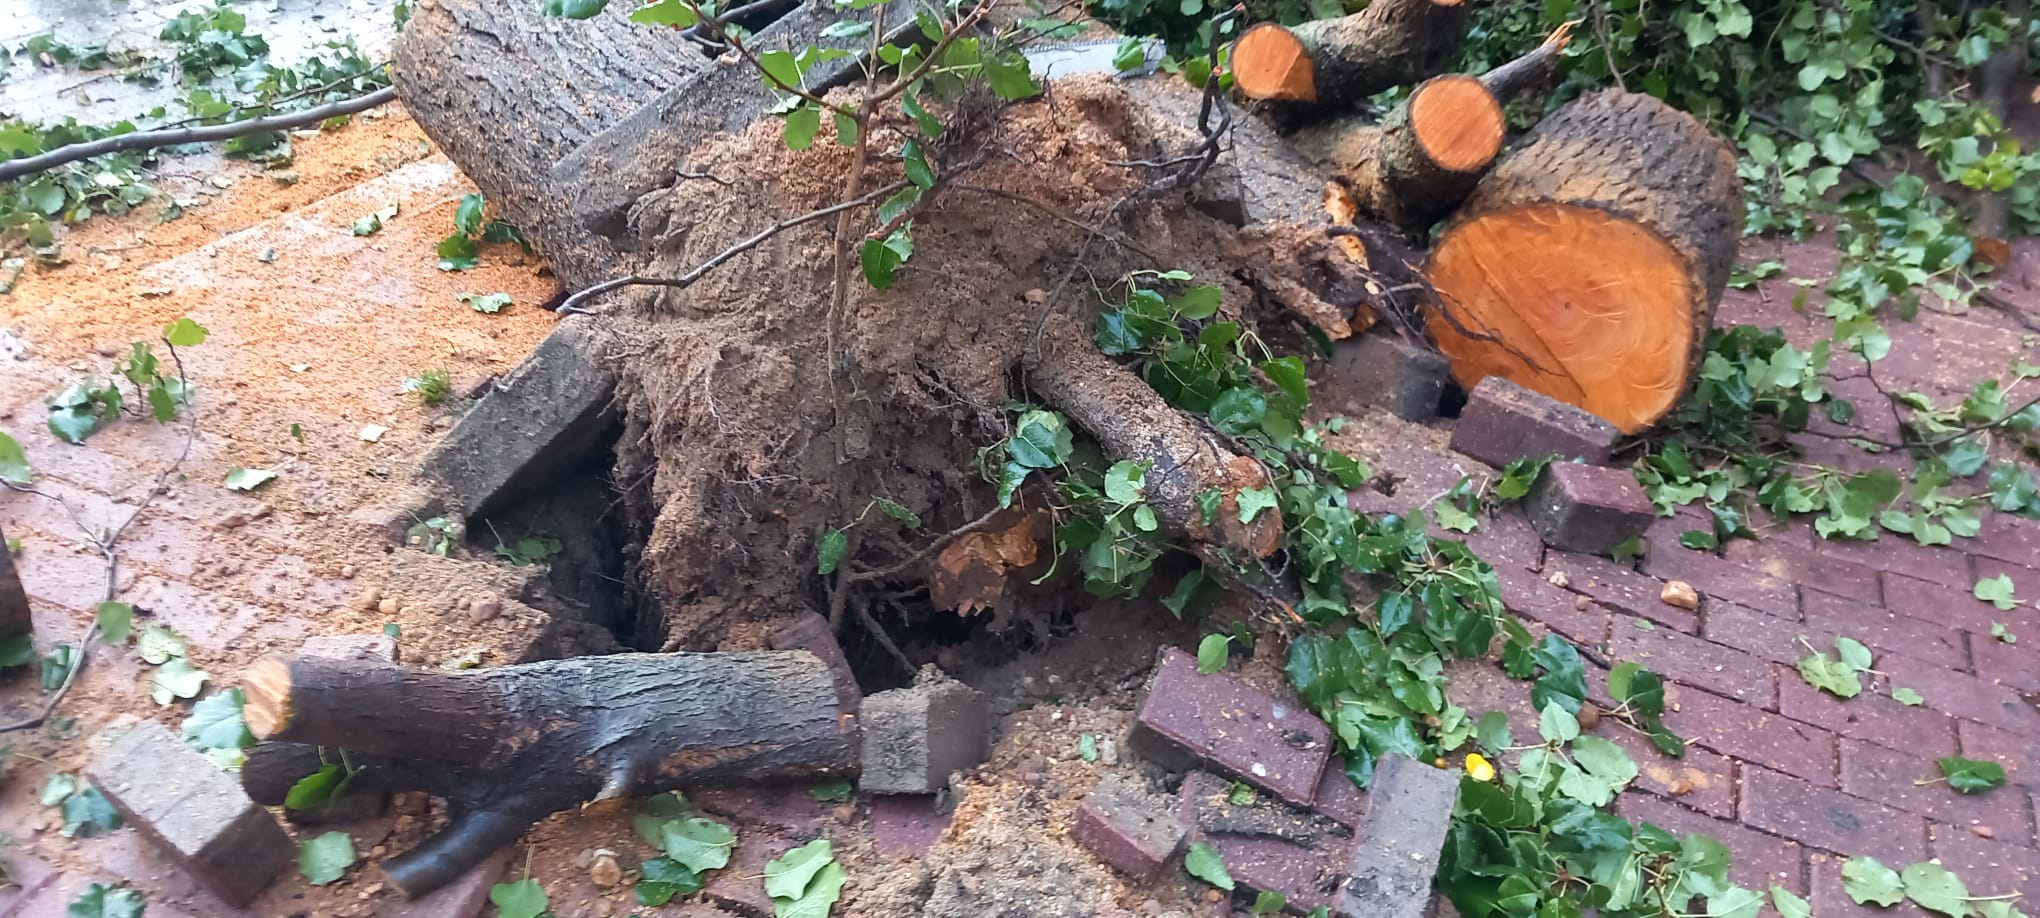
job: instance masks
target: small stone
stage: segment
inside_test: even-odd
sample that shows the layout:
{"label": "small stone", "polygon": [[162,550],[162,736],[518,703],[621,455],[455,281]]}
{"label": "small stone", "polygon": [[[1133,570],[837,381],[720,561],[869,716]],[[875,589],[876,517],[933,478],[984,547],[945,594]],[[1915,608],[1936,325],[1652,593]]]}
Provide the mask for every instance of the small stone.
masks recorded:
{"label": "small stone", "polygon": [[1592,605],[1592,601],[1586,595],[1575,596],[1574,607],[1576,611],[1587,611]]}
{"label": "small stone", "polygon": [[377,609],[382,615],[387,616],[397,615],[401,607],[399,603],[395,598],[385,597],[380,600],[377,605]]}
{"label": "small stone", "polygon": [[1970,826],[1970,831],[1978,837],[1987,839],[1994,838],[1994,829],[1988,825],[1978,824]]}
{"label": "small stone", "polygon": [[1568,587],[1570,582],[1569,577],[1564,571],[1555,571],[1548,577],[1548,582],[1555,587],[1564,588]]}
{"label": "small stone", "polygon": [[502,605],[501,600],[493,595],[486,595],[473,603],[468,610],[470,619],[477,623],[487,621],[494,618],[501,613]]}
{"label": "small stone", "polygon": [[1664,604],[1690,611],[1697,611],[1701,599],[1693,586],[1683,581],[1673,580],[1666,583],[1661,592],[1660,599]]}
{"label": "small stone", "polygon": [[340,566],[339,575],[342,579],[352,580],[358,575],[358,568],[354,565],[350,564]]}
{"label": "small stone", "polygon": [[1024,292],[1023,296],[1023,300],[1031,305],[1040,305],[1046,302],[1048,295],[1046,291],[1038,288],[1033,288]]}
{"label": "small stone", "polygon": [[1581,706],[1576,718],[1582,731],[1591,732],[1598,723],[1601,713],[1596,705],[1590,702],[1582,702]]}
{"label": "small stone", "polygon": [[621,868],[614,853],[605,849],[596,854],[589,869],[590,879],[599,887],[606,889],[613,888],[622,882],[623,877]]}

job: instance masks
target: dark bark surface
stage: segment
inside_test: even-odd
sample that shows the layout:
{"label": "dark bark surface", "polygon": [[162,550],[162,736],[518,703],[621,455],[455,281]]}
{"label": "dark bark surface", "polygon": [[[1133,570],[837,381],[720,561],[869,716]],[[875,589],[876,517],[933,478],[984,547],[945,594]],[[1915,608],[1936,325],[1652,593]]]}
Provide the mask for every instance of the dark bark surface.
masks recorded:
{"label": "dark bark surface", "polygon": [[548,815],[586,802],[733,780],[802,779],[855,773],[859,755],[855,718],[844,715],[830,668],[809,652],[760,652],[716,654],[628,654],[526,664],[460,673],[409,671],[385,664],[312,658],[265,657],[247,675],[249,725],[261,740],[291,744],[278,751],[258,745],[242,781],[253,799],[271,800],[317,766],[316,746],[362,753],[362,788],[382,790],[422,789],[447,798],[451,817],[445,830],[382,865],[391,884],[414,899],[459,875]]}
{"label": "dark bark surface", "polygon": [[[1446,76],[1426,82],[1376,126],[1354,116],[1305,127],[1294,136],[1296,146],[1324,166],[1334,169],[1364,211],[1411,232],[1424,230],[1451,213],[1475,188],[1499,149],[1499,130],[1488,155],[1476,164],[1458,168],[1441,159],[1429,148],[1412,112],[1420,95],[1440,81],[1457,81],[1463,85],[1476,83],[1470,77]],[[1501,115],[1491,96],[1482,97],[1481,90],[1473,90],[1470,96],[1482,99],[1488,111],[1432,113],[1429,118],[1463,117],[1487,119],[1499,128]]]}
{"label": "dark bark surface", "polygon": [[1314,100],[1290,100],[1277,103],[1274,110],[1288,119],[1350,108],[1383,90],[1424,80],[1443,71],[1464,33],[1468,14],[1464,3],[1441,3],[1434,0],[1378,0],[1363,11],[1338,18],[1313,21],[1289,28],[1310,61]]}
{"label": "dark bark surface", "polygon": [[4,531],[0,531],[0,638],[28,634],[33,629],[30,605],[13,563],[11,554],[6,548],[6,539]]}

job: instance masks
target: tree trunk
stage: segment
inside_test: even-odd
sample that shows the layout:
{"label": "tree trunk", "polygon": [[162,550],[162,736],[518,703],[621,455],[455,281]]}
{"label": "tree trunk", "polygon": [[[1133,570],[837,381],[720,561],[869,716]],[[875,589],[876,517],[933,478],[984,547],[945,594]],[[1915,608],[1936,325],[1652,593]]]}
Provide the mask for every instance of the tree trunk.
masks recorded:
{"label": "tree trunk", "polygon": [[1661,418],[1680,398],[1703,356],[1705,337],[1734,259],[1742,214],[1734,153],[1696,120],[1647,95],[1608,90],[1580,98],[1546,118],[1513,153],[1485,177],[1431,252],[1427,273],[1439,297],[1428,327],[1466,388],[1494,374],[1596,413],[1631,433]]}
{"label": "tree trunk", "polygon": [[1377,127],[1349,117],[1306,128],[1293,137],[1297,147],[1322,165],[1335,169],[1361,210],[1413,232],[1423,230],[1448,214],[1469,194],[1500,151],[1505,128],[1500,104],[1480,79],[1461,75],[1446,75],[1427,80]]}
{"label": "tree trunk", "polygon": [[32,616],[30,604],[13,563],[4,531],[0,531],[0,637],[11,637],[30,634],[32,630]]}
{"label": "tree trunk", "polygon": [[709,65],[705,58],[674,32],[628,22],[629,4],[619,4],[586,21],[543,16],[539,3],[505,3],[500,0],[427,0],[418,6],[393,46],[392,79],[407,110],[429,136],[529,238],[537,241],[556,274],[572,286],[608,276],[624,265],[615,242],[596,235],[569,218],[574,183],[555,180],[552,167],[595,136]]}
{"label": "tree trunk", "polygon": [[[853,774],[859,763],[856,718],[845,714],[829,666],[805,651],[716,654],[628,654],[526,664],[460,673],[413,671],[379,663],[271,655],[255,663],[244,680],[248,698],[244,711],[250,730],[262,741],[346,750],[378,773],[361,786],[381,790],[422,789],[447,798],[452,817],[445,830],[382,865],[391,884],[414,899],[459,875],[548,815],[593,800],[648,794],[701,783],[737,780],[794,779]],[[257,746],[243,780],[254,800],[276,801],[292,762],[315,772],[318,756]]]}
{"label": "tree trunk", "polygon": [[1290,27],[1266,22],[1247,29],[1236,42],[1231,59],[1236,85],[1246,97],[1276,103],[1284,113],[1309,114],[1349,107],[1382,90],[1423,80],[1441,72],[1464,31],[1467,13],[1460,0],[1377,0],[1359,13]]}
{"label": "tree trunk", "polygon": [[[2014,83],[2025,70],[2028,54],[2028,42],[2016,33],[2013,38],[1976,69],[1974,79],[1977,101],[2003,126],[2008,118]],[[2009,204],[2005,193],[1985,189],[1976,193],[1975,217],[1971,226],[1971,235],[1977,238],[1980,252],[1996,267],[2001,267],[2010,260],[2007,243],[2009,224]],[[2006,14],[2023,24],[2029,5],[2025,0],[2014,0],[2006,5]]]}

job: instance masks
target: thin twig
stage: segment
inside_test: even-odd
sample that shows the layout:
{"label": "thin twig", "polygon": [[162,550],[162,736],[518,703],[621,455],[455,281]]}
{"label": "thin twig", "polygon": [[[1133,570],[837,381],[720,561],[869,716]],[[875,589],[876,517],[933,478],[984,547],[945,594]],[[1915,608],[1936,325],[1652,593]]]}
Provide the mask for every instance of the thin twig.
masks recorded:
{"label": "thin twig", "polygon": [[844,211],[871,204],[907,186],[908,182],[899,181],[852,200],[846,201],[780,221],[739,242],[677,278],[631,276],[604,281],[567,297],[554,311],[564,313],[588,314],[579,304],[593,297],[628,286],[657,286],[683,288],[690,286],[714,268],[790,228]]}
{"label": "thin twig", "polygon": [[916,668],[911,661],[885,631],[870,613],[867,603],[860,602],[854,607],[861,622],[876,641],[898,661],[909,674],[915,673]]}
{"label": "thin twig", "polygon": [[996,506],[978,518],[965,524],[936,539],[928,545],[902,560],[883,568],[854,571],[844,578],[849,584],[884,579],[898,574],[913,566],[967,534],[983,528],[1005,508]]}
{"label": "thin twig", "polygon": [[68,145],[34,156],[0,162],[0,181],[7,181],[80,160],[116,152],[227,139],[269,131],[293,129],[312,125],[333,117],[353,114],[395,101],[397,97],[394,87],[386,87],[366,95],[323,105],[288,114],[266,116],[216,125],[135,132],[111,136],[92,141]]}
{"label": "thin twig", "polygon": [[[126,531],[148,510],[157,495],[166,489],[168,480],[187,459],[196,434],[197,414],[188,397],[190,390],[187,378],[175,345],[165,342],[179,373],[180,391],[187,394],[183,401],[187,411],[186,437],[177,457],[157,475],[156,480],[133,513],[117,527],[103,536],[95,535],[71,506],[55,495],[32,488],[6,484],[8,489],[34,494],[59,503],[81,529],[86,541],[99,549],[106,563],[103,601],[112,601],[118,592],[118,561],[117,544]],[[34,716],[0,726],[0,734],[40,727],[46,722],[67,694],[88,661],[92,644],[100,630],[96,613],[79,642],[64,680]]]}

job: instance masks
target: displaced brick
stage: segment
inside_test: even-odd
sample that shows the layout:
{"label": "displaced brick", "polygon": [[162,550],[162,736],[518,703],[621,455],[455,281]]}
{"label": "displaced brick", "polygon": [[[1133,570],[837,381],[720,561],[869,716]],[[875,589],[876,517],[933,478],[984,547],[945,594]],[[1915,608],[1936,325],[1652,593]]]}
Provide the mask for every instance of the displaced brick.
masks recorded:
{"label": "displaced brick", "polygon": [[1806,852],[1799,843],[1759,833],[1736,823],[1718,819],[1652,796],[1625,794],[1616,799],[1613,810],[1625,818],[1654,825],[1677,836],[1699,834],[1713,837],[1728,846],[1735,856],[1730,868],[1730,880],[1749,889],[1765,889],[1776,884],[1803,896],[1809,888],[1802,864]]}
{"label": "displaced brick", "polygon": [[1742,821],[1747,825],[1826,850],[1871,855],[1888,864],[1909,864],[1925,859],[1925,819],[1763,768],[1745,767],[1743,779]]}
{"label": "displaced brick", "polygon": [[1689,742],[1745,762],[1755,762],[1829,786],[1835,786],[1836,750],[1834,735],[1826,730],[1762,711],[1755,707],[1682,686],[1675,686],[1668,691],[1668,709],[1664,717],[1666,725]]}
{"label": "displaced brick", "polygon": [[1115,773],[1102,778],[1077,811],[1071,836],[1113,867],[1144,882],[1157,878],[1163,866],[1183,848],[1187,831],[1175,807],[1134,780]]}
{"label": "displaced brick", "polygon": [[918,857],[925,855],[940,839],[951,823],[952,813],[938,809],[935,796],[919,795],[915,796],[878,796],[870,801],[870,827],[875,848],[887,855]]}
{"label": "displaced brick", "polygon": [[1556,456],[1562,459],[1581,459],[1594,465],[1606,465],[1619,431],[1610,423],[1578,407],[1566,404],[1497,376],[1489,376],[1474,386],[1451,437],[1451,448],[1490,465],[1500,467],[1518,459]]}
{"label": "displaced brick", "polygon": [[826,619],[814,612],[801,612],[791,621],[775,629],[768,638],[769,646],[775,650],[805,650],[819,657],[830,669],[842,709],[847,712],[858,712],[864,697],[845,655]]}
{"label": "displaced brick", "polygon": [[513,847],[506,846],[444,886],[418,899],[408,900],[397,897],[379,904],[376,912],[377,918],[471,918],[480,914],[489,901],[490,888],[501,880],[513,854]]}
{"label": "displaced brick", "polygon": [[1607,648],[1612,659],[1636,662],[1676,682],[1717,692],[1758,707],[1776,708],[1776,691],[1770,664],[1760,658],[1719,644],[1667,629],[1645,630],[1619,627],[1613,630]]}
{"label": "displaced brick", "polygon": [[153,721],[140,721],[99,754],[85,770],[87,777],[133,825],[222,900],[234,906],[244,906],[290,864],[296,849],[269,813],[249,800],[236,780],[186,745],[167,728]]}
{"label": "displaced brick", "polygon": [[1939,757],[1955,752],[1955,719],[1928,706],[1906,706],[1888,697],[1889,685],[1866,686],[1864,692],[1849,700],[1839,699],[1807,684],[1793,667],[1781,667],[1778,671],[1781,713],[1793,720],[1818,726],[1840,735],[1865,740],[1917,755]]}
{"label": "displaced brick", "polygon": [[1315,809],[1321,814],[1351,829],[1356,828],[1365,817],[1368,807],[1369,795],[1355,784],[1345,773],[1346,764],[1343,757],[1334,756],[1327,764],[1315,794]]}
{"label": "displaced brick", "polygon": [[1194,657],[1173,646],[1164,650],[1140,707],[1129,742],[1138,753],[1179,771],[1206,765],[1263,788],[1292,803],[1309,805],[1331,750],[1331,733],[1325,724],[1302,707],[1258,691],[1229,674],[1199,675]]}
{"label": "displaced brick", "polygon": [[1841,741],[1841,789],[1855,796],[1876,800],[1893,808],[1964,827],[1977,826],[1994,827],[2005,823],[2014,835],[2023,835],[2026,823],[2023,805],[2007,807],[1995,794],[1973,795],[1954,792],[1944,784],[1935,760],[1859,740]]}
{"label": "displaced brick", "polygon": [[1460,786],[1460,774],[1389,754],[1377,763],[1367,822],[1361,827],[1345,881],[1341,884],[1335,912],[1341,918],[1424,918],[1430,905],[1432,884]]}
{"label": "displaced brick", "polygon": [[339,660],[396,664],[399,659],[399,649],[395,638],[387,634],[369,634],[365,635],[333,635],[312,637],[304,642],[300,649],[301,655]]}
{"label": "displaced brick", "polygon": [[1313,385],[1313,399],[1347,415],[1358,415],[1364,407],[1377,407],[1404,420],[1423,421],[1437,416],[1439,406],[1450,376],[1450,365],[1440,353],[1382,330],[1349,338],[1336,344],[1324,376]]}
{"label": "displaced brick", "polygon": [[984,761],[988,715],[983,696],[971,687],[939,675],[928,667],[914,686],[881,692],[865,699],[862,709],[863,749],[859,788],[876,794],[931,794],[946,787],[950,774]]}
{"label": "displaced brick", "polygon": [[1211,844],[1221,857],[1229,873],[1250,899],[1260,891],[1275,891],[1284,895],[1290,913],[1302,914],[1320,906],[1331,907],[1352,846],[1351,836],[1310,833],[1307,819],[1301,836],[1287,838],[1268,835],[1208,831],[1197,827],[1201,822],[1227,823],[1229,781],[1217,775],[1199,771],[1186,775],[1179,794],[1179,813],[1185,824],[1192,827],[1192,838]]}
{"label": "displaced brick", "polygon": [[1603,556],[1630,539],[1640,537],[1655,517],[1654,507],[1630,471],[1560,461],[1549,466],[1528,495],[1527,512],[1546,544],[1556,549]]}
{"label": "displaced brick", "polygon": [[1700,619],[1692,612],[1663,602],[1664,582],[1605,558],[1590,555],[1555,551],[1547,555],[1541,570],[1548,580],[1557,577],[1561,579],[1563,588],[1589,597],[1607,607],[1644,618],[1663,626],[1687,633],[1697,633]]}

